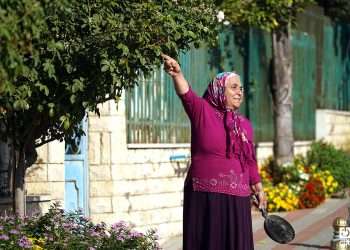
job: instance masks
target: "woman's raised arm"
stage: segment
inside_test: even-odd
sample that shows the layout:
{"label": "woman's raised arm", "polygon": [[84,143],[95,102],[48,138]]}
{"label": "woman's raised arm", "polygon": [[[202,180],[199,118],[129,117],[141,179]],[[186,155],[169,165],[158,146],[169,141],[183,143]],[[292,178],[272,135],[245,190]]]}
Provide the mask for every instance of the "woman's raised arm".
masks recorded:
{"label": "woman's raised arm", "polygon": [[174,59],[167,55],[163,54],[160,56],[162,56],[164,63],[164,68],[167,73],[172,77],[176,93],[179,95],[186,94],[189,89],[189,85],[187,81],[184,77],[181,71],[181,69],[179,63]]}

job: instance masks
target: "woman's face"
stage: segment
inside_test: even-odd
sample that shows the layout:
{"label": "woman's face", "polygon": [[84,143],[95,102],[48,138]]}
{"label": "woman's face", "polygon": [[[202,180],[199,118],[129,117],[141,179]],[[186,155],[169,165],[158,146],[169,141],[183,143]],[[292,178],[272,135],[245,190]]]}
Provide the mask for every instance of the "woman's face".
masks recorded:
{"label": "woman's face", "polygon": [[234,109],[232,110],[237,110],[240,106],[243,100],[243,88],[240,81],[239,77],[235,76],[231,76],[233,77],[229,77],[226,81],[225,89],[224,93],[226,98],[226,102],[225,103],[227,108]]}

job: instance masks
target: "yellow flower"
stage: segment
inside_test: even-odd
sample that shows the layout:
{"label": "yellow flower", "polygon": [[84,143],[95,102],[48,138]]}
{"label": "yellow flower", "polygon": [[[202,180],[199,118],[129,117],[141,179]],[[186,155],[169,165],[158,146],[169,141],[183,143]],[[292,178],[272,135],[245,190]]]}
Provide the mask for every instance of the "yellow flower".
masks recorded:
{"label": "yellow flower", "polygon": [[30,237],[28,238],[29,240],[32,244],[32,250],[43,250],[44,248],[40,246],[43,245],[44,245],[45,241],[45,240],[41,238],[39,239]]}

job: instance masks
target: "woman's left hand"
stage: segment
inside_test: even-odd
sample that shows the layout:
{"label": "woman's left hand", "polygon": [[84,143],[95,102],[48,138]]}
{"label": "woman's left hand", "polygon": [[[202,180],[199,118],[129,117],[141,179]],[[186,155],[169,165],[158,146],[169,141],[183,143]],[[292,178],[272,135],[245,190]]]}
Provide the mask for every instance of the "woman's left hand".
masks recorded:
{"label": "woman's left hand", "polygon": [[266,209],[267,207],[267,199],[261,182],[255,184],[252,186],[253,192],[254,190],[254,195],[256,195],[258,199],[259,203],[258,205],[259,209]]}

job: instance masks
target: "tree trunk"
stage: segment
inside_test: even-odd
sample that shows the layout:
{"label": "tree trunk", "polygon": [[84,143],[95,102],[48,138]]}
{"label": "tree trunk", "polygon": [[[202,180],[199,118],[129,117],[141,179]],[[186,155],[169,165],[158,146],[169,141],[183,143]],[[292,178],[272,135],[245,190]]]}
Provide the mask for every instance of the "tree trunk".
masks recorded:
{"label": "tree trunk", "polygon": [[292,78],[292,61],[291,36],[289,27],[285,27],[285,29],[272,32],[273,54],[273,75],[272,88],[273,104],[274,134],[274,144],[273,149],[274,153],[275,163],[279,165],[292,161],[294,152],[294,140],[293,133],[292,112],[293,108],[292,93],[292,87],[293,83]]}
{"label": "tree trunk", "polygon": [[26,168],[25,163],[24,150],[17,151],[17,149],[13,155],[14,159],[12,160],[12,164],[15,164],[11,167],[14,171],[13,193],[14,197],[13,198],[13,209],[15,213],[21,216],[25,216],[26,210],[25,188],[25,172]]}

